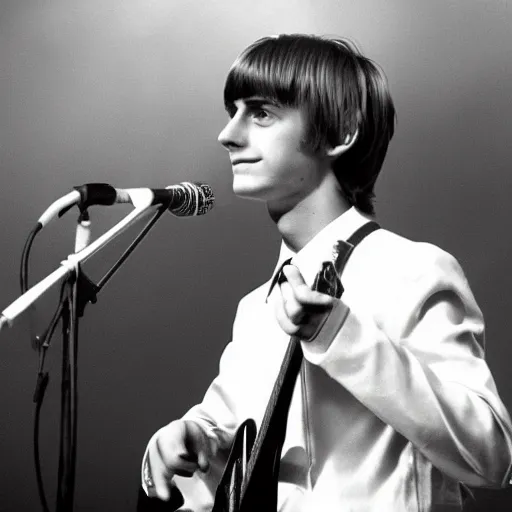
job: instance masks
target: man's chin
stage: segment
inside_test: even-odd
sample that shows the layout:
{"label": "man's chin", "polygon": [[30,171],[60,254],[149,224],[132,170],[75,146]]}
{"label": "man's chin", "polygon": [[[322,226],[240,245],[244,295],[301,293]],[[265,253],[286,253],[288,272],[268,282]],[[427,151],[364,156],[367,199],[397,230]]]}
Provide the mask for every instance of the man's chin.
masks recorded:
{"label": "man's chin", "polygon": [[233,191],[236,196],[245,199],[264,201],[266,201],[265,195],[261,189],[250,188],[233,185]]}

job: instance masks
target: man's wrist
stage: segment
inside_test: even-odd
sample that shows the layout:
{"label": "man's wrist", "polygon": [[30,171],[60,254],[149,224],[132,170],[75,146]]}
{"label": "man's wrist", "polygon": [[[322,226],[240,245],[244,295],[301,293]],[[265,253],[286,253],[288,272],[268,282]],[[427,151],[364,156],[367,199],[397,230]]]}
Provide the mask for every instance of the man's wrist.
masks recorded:
{"label": "man's wrist", "polygon": [[328,349],[343,325],[349,312],[349,307],[339,299],[335,301],[331,310],[324,320],[319,326],[313,336],[304,341],[307,345],[308,351],[316,353],[323,353]]}

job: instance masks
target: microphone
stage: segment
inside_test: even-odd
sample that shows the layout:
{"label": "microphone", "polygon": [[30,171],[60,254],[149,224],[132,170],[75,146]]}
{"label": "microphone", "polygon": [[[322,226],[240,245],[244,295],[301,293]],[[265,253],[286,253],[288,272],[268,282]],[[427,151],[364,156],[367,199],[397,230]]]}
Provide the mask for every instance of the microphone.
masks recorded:
{"label": "microphone", "polygon": [[212,209],[215,200],[213,192],[209,185],[202,183],[182,182],[182,183],[161,189],[140,188],[126,189],[118,189],[104,183],[93,183],[75,187],[74,191],[69,193],[52,203],[40,217],[38,223],[43,227],[56,217],[60,217],[76,204],[83,210],[93,205],[111,205],[117,203],[130,203],[136,206],[148,206],[162,204],[168,204],[168,209],[173,215],[182,217],[189,216],[203,215]]}
{"label": "microphone", "polygon": [[129,203],[137,205],[137,200],[145,196],[150,193],[151,205],[163,204],[167,204],[168,209],[173,215],[181,217],[189,216],[204,215],[213,207],[214,201],[214,195],[210,186],[202,183],[183,182],[177,185],[167,187],[163,189],[116,189],[116,203]]}

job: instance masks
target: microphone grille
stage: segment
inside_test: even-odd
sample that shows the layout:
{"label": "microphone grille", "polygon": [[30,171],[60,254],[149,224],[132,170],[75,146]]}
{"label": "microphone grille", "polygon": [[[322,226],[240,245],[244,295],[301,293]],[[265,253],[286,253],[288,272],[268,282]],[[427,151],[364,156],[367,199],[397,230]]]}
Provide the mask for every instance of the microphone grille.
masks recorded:
{"label": "microphone grille", "polygon": [[195,183],[187,182],[183,182],[175,188],[184,194],[181,200],[177,201],[177,206],[169,208],[170,212],[177,216],[191,216],[204,215],[212,209],[215,199],[212,189],[208,184],[196,182]]}

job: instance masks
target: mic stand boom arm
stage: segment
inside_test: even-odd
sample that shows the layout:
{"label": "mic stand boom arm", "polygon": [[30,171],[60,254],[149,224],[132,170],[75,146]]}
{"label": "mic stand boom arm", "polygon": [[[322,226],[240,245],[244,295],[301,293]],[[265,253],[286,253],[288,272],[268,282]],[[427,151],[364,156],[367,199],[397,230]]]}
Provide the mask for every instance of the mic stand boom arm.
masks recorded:
{"label": "mic stand boom arm", "polygon": [[[117,224],[84,249],[67,257],[56,270],[31,288],[2,311],[0,318],[0,330],[6,326],[10,327],[15,319],[31,306],[47,291],[69,274],[75,271],[78,265],[88,259],[136,222],[156,209],[148,204],[135,209]],[[103,287],[120,265],[140,242],[157,220],[168,209],[166,204],[157,207],[157,213],[114,266],[101,281],[99,287]]]}

